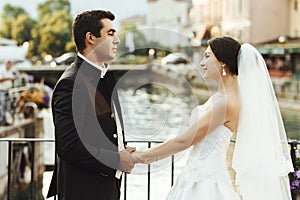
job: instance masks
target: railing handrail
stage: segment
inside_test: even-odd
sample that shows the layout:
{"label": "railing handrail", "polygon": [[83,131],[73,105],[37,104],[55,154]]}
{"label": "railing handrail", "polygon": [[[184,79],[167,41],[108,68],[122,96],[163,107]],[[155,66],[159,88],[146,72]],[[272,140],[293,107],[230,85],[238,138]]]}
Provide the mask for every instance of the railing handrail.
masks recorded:
{"label": "railing handrail", "polygon": [[55,142],[55,139],[47,138],[0,138],[0,142]]}
{"label": "railing handrail", "polygon": [[[0,142],[4,141],[19,142],[51,142],[55,142],[55,139],[53,138],[0,138]],[[124,142],[137,143],[148,143],[146,142],[155,143],[161,143],[167,140],[137,140],[129,139],[131,140],[127,140]],[[300,141],[296,140],[290,140],[289,139],[288,144],[300,144]],[[234,143],[237,141],[232,139],[230,141]]]}

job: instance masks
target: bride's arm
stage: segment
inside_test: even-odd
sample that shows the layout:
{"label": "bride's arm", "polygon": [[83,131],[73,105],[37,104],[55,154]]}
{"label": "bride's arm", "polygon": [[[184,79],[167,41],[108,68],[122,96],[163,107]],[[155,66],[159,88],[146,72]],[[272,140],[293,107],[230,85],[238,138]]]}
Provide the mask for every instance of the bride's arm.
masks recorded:
{"label": "bride's arm", "polygon": [[219,99],[215,99],[212,107],[206,111],[204,115],[195,123],[187,129],[185,133],[174,138],[166,141],[159,145],[149,149],[147,151],[138,153],[133,153],[133,156],[136,158],[137,162],[146,163],[151,163],[158,160],[169,156],[175,154],[188,148],[192,145],[197,143],[201,140],[210,132],[227,121],[227,111],[228,107],[226,101],[222,98],[223,100]]}

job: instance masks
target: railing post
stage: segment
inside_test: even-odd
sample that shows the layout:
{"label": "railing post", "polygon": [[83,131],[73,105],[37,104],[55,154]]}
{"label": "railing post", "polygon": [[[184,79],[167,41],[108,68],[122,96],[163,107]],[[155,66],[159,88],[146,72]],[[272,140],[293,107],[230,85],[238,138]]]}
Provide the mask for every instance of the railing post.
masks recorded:
{"label": "railing post", "polygon": [[[148,187],[147,185],[148,194],[147,199],[150,200],[150,183],[151,179],[150,181],[151,176],[150,178],[151,172],[151,168],[149,163],[148,165]],[[148,148],[151,148],[151,142],[148,142]]]}
{"label": "railing post", "polygon": [[[124,172],[124,200],[128,199],[127,198],[127,174],[128,173]],[[127,142],[124,142],[125,148],[127,146]]]}
{"label": "railing post", "polygon": [[174,155],[172,155],[172,159],[171,168],[171,186],[173,186],[174,182]]}
{"label": "railing post", "polygon": [[291,147],[291,151],[290,154],[291,152],[291,157],[294,169],[296,166],[296,157],[297,143],[299,142],[295,141],[291,141],[293,142],[290,142]]}
{"label": "railing post", "polygon": [[11,198],[10,186],[11,184],[11,170],[12,154],[12,141],[8,141],[8,174],[7,189],[7,200],[10,200]]}
{"label": "railing post", "polygon": [[[291,145],[290,156],[291,154],[292,163],[295,170],[296,168],[296,154],[297,146],[298,142],[296,141],[292,141],[288,143]],[[292,200],[296,200],[296,194],[292,192],[291,191],[292,199]]]}
{"label": "railing post", "polygon": [[[58,166],[57,165],[57,150],[55,142],[55,139],[54,141],[54,157],[55,165],[54,169],[55,171],[55,167],[60,167]],[[56,195],[58,194],[54,195],[54,200],[56,200],[58,195]],[[54,175],[57,176],[57,174]]]}
{"label": "railing post", "polygon": [[127,174],[128,173],[124,172],[124,200],[126,200],[127,196]]}
{"label": "railing post", "polygon": [[34,200],[35,198],[35,190],[34,186],[35,186],[34,182],[35,166],[34,160],[36,159],[34,159],[35,155],[35,145],[34,141],[29,142],[31,143],[31,150],[32,148],[31,157],[31,200]]}

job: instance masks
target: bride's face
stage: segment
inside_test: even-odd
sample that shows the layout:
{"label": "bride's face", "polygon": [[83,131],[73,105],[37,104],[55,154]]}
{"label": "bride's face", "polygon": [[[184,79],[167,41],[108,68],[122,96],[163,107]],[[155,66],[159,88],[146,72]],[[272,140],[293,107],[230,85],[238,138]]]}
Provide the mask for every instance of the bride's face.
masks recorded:
{"label": "bride's face", "polygon": [[219,61],[217,59],[209,46],[204,53],[204,57],[202,61],[201,60],[200,65],[202,68],[204,73],[203,76],[206,80],[217,80],[220,78],[221,72],[221,65]]}

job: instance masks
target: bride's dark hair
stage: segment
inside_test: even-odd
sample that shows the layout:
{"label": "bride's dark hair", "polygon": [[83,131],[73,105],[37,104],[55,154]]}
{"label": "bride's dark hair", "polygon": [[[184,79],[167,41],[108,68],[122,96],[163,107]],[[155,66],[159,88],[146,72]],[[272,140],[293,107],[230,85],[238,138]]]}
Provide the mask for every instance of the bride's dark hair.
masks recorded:
{"label": "bride's dark hair", "polygon": [[216,37],[208,41],[208,44],[216,57],[219,61],[225,63],[230,73],[233,74],[238,75],[238,68],[237,64],[239,49],[240,51],[241,46],[239,42],[232,38],[227,36],[222,36],[224,37]]}

